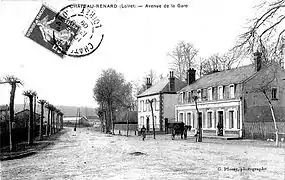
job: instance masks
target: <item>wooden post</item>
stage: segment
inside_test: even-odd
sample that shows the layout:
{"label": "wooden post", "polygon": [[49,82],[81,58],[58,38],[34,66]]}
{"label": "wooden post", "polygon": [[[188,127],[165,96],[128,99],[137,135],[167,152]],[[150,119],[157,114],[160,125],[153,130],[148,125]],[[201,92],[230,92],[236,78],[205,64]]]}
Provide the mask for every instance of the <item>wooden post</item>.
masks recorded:
{"label": "wooden post", "polygon": [[129,125],[129,111],[127,111],[127,136],[128,138]]}
{"label": "wooden post", "polygon": [[12,118],[8,117],[8,111],[9,109],[7,105],[7,108],[5,112],[6,119],[5,117],[6,120],[8,118],[9,119],[8,124],[9,122],[9,146],[11,152],[13,149],[12,134],[12,124],[11,119]]}
{"label": "wooden post", "polygon": [[40,136],[40,140],[44,139],[43,138],[43,117],[44,107],[44,103],[41,103],[41,113],[40,126],[40,132],[39,130]]}

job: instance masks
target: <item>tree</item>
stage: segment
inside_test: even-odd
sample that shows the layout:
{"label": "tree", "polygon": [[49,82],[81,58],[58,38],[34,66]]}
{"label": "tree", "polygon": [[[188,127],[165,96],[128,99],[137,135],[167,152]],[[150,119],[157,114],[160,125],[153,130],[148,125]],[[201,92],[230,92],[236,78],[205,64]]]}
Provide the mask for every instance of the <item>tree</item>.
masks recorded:
{"label": "tree", "polygon": [[0,82],[0,84],[2,84],[7,83],[11,85],[10,98],[9,108],[10,112],[9,125],[9,143],[10,151],[12,151],[14,146],[13,147],[12,136],[12,122],[14,122],[14,102],[16,89],[17,85],[21,85],[23,84],[21,80],[14,76],[11,75],[9,76],[4,77],[4,82]]}
{"label": "tree", "polygon": [[51,105],[50,108],[51,121],[50,128],[50,135],[54,134],[54,113],[56,109],[55,106]]}
{"label": "tree", "polygon": [[41,112],[40,127],[40,131],[39,132],[40,136],[40,140],[44,139],[43,138],[43,124],[44,110],[44,106],[47,102],[48,101],[42,99],[38,101],[41,106]]}
{"label": "tree", "polygon": [[167,54],[169,56],[173,58],[173,61],[170,63],[172,67],[171,69],[172,69],[180,80],[183,81],[185,80],[185,76],[188,69],[195,66],[195,58],[196,58],[199,51],[195,48],[193,44],[184,42],[185,41],[180,41],[171,52]]}
{"label": "tree", "polygon": [[214,72],[227,70],[231,69],[234,63],[238,63],[237,66],[241,59],[241,52],[237,50],[236,51],[230,50],[226,53],[221,55],[219,54],[214,54],[207,58],[202,61],[201,60],[200,69],[200,76],[210,74]]}
{"label": "tree", "polygon": [[46,131],[46,136],[51,135],[51,114],[52,104],[51,104],[47,102],[46,105],[47,110],[48,108],[48,117]]}
{"label": "tree", "polygon": [[[114,110],[119,108],[121,105],[128,104],[128,103],[132,98],[132,87],[131,83],[127,83],[124,78],[122,74],[117,72],[113,69],[106,69],[108,70],[103,70],[100,76],[97,80],[94,88],[93,89],[94,96],[93,96],[96,101],[104,105],[106,105],[109,115],[109,120],[107,121],[111,122],[112,128],[113,133],[114,133],[113,112]],[[110,129],[109,122],[108,124],[106,120],[106,125],[109,125],[106,127],[107,133]]]}
{"label": "tree", "polygon": [[200,115],[198,108],[198,104],[197,102],[199,97],[197,95],[193,95],[192,97],[195,103],[196,113],[197,111],[197,116],[198,128],[196,141],[198,142],[202,142],[202,118],[200,118],[199,113]]}
{"label": "tree", "polygon": [[28,144],[31,145],[33,144],[34,126],[33,128],[34,124],[34,120],[33,107],[33,97],[36,96],[36,92],[31,90],[28,90],[23,92],[23,95],[28,97],[29,99],[30,113],[29,117],[28,132]]}
{"label": "tree", "polygon": [[155,123],[154,119],[153,106],[154,99],[149,100],[148,98],[149,105],[150,104],[152,115],[153,126],[153,130],[154,140],[155,138]]}
{"label": "tree", "polygon": [[284,55],[285,42],[285,38],[284,34],[285,30],[285,17],[284,13],[285,7],[285,0],[276,0],[272,2],[265,1],[255,7],[257,10],[258,16],[253,18],[249,21],[250,26],[248,27],[246,32],[240,35],[239,40],[234,48],[235,49],[242,49],[244,55],[254,54],[253,53],[258,50],[263,54],[263,59],[269,62],[276,61],[281,64],[283,53]]}

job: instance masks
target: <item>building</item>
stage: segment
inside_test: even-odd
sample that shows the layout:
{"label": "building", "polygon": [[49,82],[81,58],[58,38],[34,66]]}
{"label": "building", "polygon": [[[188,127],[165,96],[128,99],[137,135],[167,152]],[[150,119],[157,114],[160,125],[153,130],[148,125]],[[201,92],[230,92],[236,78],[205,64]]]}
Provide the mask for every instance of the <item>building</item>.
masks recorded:
{"label": "building", "polygon": [[100,127],[101,123],[100,119],[98,119],[100,118],[96,115],[92,116],[86,116],[86,118],[90,124],[92,124],[93,127]]}
{"label": "building", "polygon": [[[285,71],[277,64],[273,63],[269,65],[264,65],[261,60],[261,53],[255,53],[255,62],[254,64],[233,69],[220,72],[216,72],[202,77],[196,81],[187,83],[189,84],[179,92],[178,103],[175,107],[176,121],[182,121],[193,127],[193,131],[197,130],[199,117],[202,121],[202,129],[203,135],[218,136],[216,135],[243,138],[265,138],[273,135],[274,129],[273,121],[268,100],[272,103],[278,125],[279,131],[285,132]],[[193,99],[193,95],[198,96],[197,105],[199,113],[198,115],[195,104]],[[267,93],[268,101],[265,95],[263,92]],[[220,129],[216,128],[219,124]],[[195,76],[195,72],[191,73]],[[196,71],[192,69],[191,71]]]}
{"label": "building", "polygon": [[63,117],[63,122],[64,126],[75,126],[75,124],[79,127],[84,127],[82,126],[86,127],[89,126],[93,126],[94,122],[90,119],[90,120],[86,118],[88,117],[82,116],[80,117]]}
{"label": "building", "polygon": [[174,107],[177,102],[177,91],[181,89],[186,86],[186,83],[181,81],[175,77],[171,70],[169,77],[164,78],[154,85],[151,83],[149,78],[147,78],[147,89],[143,92],[137,96],[138,106],[138,128],[140,129],[144,125],[148,131],[152,131],[153,127],[153,123],[150,100],[152,102],[154,121],[154,126],[156,131],[164,131],[165,127],[165,118],[169,122],[174,121],[175,116],[174,111]]}

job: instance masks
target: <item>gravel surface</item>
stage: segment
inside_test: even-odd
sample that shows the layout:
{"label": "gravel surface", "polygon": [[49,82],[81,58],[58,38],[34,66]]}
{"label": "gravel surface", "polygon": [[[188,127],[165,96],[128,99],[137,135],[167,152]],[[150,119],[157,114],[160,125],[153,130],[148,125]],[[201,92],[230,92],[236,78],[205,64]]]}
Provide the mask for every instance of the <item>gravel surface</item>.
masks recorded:
{"label": "gravel surface", "polygon": [[76,132],[71,128],[65,128],[66,132],[57,139],[54,145],[44,149],[38,153],[29,157],[1,162],[1,179],[90,179],[94,180],[101,179],[279,179],[277,180],[285,179],[285,152],[284,148],[275,148],[271,142],[244,140],[229,141],[212,139],[204,139],[202,143],[196,143],[192,137],[186,140],[177,139],[171,140],[170,135],[157,135],[155,140],[149,135],[144,142],[140,137],[134,136],[129,137],[103,134],[87,128],[78,128]]}

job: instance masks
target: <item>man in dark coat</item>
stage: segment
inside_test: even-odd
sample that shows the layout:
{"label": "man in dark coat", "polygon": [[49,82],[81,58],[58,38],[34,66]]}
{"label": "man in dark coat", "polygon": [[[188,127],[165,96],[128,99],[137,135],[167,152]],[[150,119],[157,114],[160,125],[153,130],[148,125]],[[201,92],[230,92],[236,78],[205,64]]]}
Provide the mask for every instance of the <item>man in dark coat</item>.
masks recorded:
{"label": "man in dark coat", "polygon": [[143,142],[146,137],[146,129],[144,125],[143,126],[141,129],[141,133],[143,140]]}

